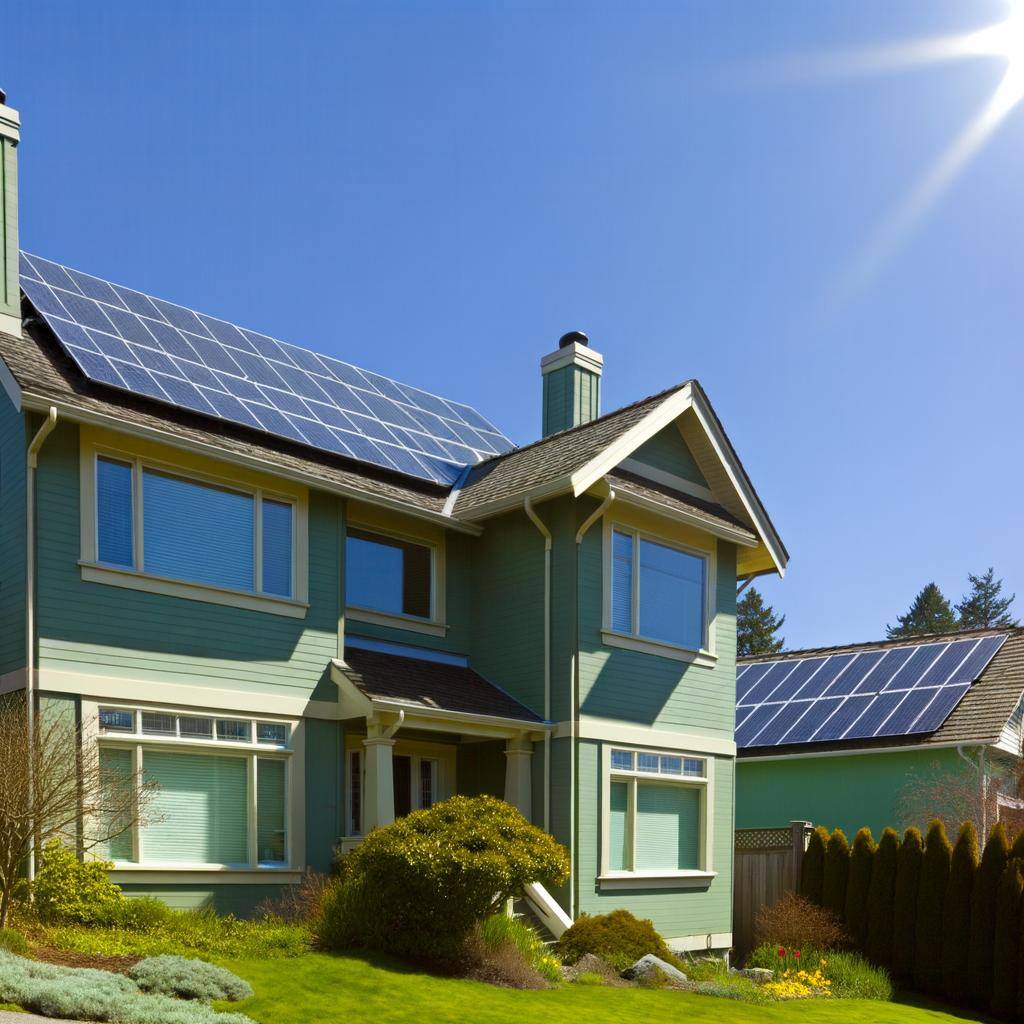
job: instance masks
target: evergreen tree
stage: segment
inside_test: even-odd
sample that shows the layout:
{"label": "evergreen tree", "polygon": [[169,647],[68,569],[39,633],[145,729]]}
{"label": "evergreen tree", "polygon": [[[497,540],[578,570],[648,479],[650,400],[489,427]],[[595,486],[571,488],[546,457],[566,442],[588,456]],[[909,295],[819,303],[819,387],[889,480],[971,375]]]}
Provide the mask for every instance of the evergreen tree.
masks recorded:
{"label": "evergreen tree", "polygon": [[867,927],[868,905],[868,895],[870,887],[876,846],[870,828],[864,827],[857,832],[852,849],[848,878],[845,907],[845,918],[848,932],[858,949],[863,948]]}
{"label": "evergreen tree", "polygon": [[737,656],[742,657],[778,653],[783,649],[784,638],[776,635],[785,621],[785,616],[776,616],[773,607],[765,604],[762,596],[756,588],[751,586],[737,604]]}
{"label": "evergreen tree", "polygon": [[978,1007],[987,1008],[991,1000],[993,977],[993,939],[995,927],[997,894],[1000,880],[1007,864],[1009,844],[1003,824],[998,821],[991,831],[983,851],[980,865],[974,881],[971,898],[971,921],[968,957],[969,990],[972,1001]]}
{"label": "evergreen tree", "polygon": [[978,863],[979,852],[977,835],[973,823],[967,821],[961,827],[953,850],[949,880],[945,896],[944,911],[942,968],[945,993],[952,1002],[963,1003],[968,999],[968,961],[971,925],[971,895]]}
{"label": "evergreen tree", "polygon": [[1007,628],[1019,626],[1019,622],[1009,613],[1009,608],[1016,596],[1012,594],[1005,598],[1001,596],[1003,581],[994,579],[994,570],[991,566],[987,571],[979,576],[968,574],[971,590],[956,607],[959,618],[960,629],[986,628],[991,627]]}
{"label": "evergreen tree", "polygon": [[915,955],[913,976],[915,985],[920,991],[928,993],[942,993],[943,918],[945,895],[949,880],[951,857],[951,848],[942,822],[937,819],[931,822],[926,838],[918,892]]}
{"label": "evergreen tree", "polygon": [[867,929],[864,950],[869,960],[878,966],[889,968],[892,960],[895,886],[899,848],[899,839],[894,829],[886,828],[883,832],[875,852],[868,895]]}
{"label": "evergreen tree", "polygon": [[824,865],[822,900],[822,906],[840,920],[844,919],[850,859],[850,848],[844,833],[838,828],[832,832],[827,844]]}
{"label": "evergreen tree", "polygon": [[894,627],[887,625],[887,637],[892,638],[924,634],[952,632],[957,629],[956,617],[948,601],[935,583],[931,581],[915,597],[910,609],[906,614],[897,617],[898,626]]}
{"label": "evergreen tree", "polygon": [[892,951],[893,976],[902,981],[910,980],[915,962],[917,907],[923,851],[922,837],[918,829],[913,827],[906,830],[898,853],[894,895]]}
{"label": "evergreen tree", "polygon": [[824,879],[824,860],[829,834],[824,827],[818,826],[811,834],[803,856],[801,865],[800,896],[821,907]]}
{"label": "evergreen tree", "polygon": [[1019,861],[1010,859],[1004,871],[997,891],[996,914],[993,947],[993,977],[991,1011],[997,1016],[1012,1019],[1016,1013],[1018,992],[1021,893],[1024,886]]}

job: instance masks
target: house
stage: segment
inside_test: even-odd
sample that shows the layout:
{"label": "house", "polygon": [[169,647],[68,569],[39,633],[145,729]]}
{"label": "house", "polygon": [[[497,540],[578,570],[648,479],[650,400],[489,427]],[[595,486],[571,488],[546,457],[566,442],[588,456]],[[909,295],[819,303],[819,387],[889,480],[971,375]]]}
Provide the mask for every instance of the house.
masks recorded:
{"label": "house", "polygon": [[928,817],[938,814],[953,823],[971,816],[983,829],[998,817],[1018,818],[1021,806],[1014,781],[1021,754],[1021,720],[1024,707],[1024,628],[979,630],[801,651],[741,660],[737,682],[737,828],[759,828],[803,820],[843,829],[850,839],[860,827],[869,826],[876,838],[885,827],[926,826]]}
{"label": "house", "polygon": [[456,793],[502,796],[571,849],[572,880],[553,896],[535,892],[534,908],[552,922],[622,907],[648,917],[681,949],[730,946],[734,766],[735,596],[738,578],[784,570],[788,556],[702,388],[692,379],[606,415],[599,412],[603,361],[580,333],[568,335],[542,361],[542,438],[518,448],[474,408],[20,251],[16,239],[16,113],[0,106],[6,173],[6,287],[0,336],[0,500],[3,510],[0,544],[0,689],[30,688],[45,709],[71,707],[113,772],[137,768],[161,785],[150,819],[103,850],[125,891],[243,912],[306,869],[326,870],[337,845],[348,849],[372,828]]}

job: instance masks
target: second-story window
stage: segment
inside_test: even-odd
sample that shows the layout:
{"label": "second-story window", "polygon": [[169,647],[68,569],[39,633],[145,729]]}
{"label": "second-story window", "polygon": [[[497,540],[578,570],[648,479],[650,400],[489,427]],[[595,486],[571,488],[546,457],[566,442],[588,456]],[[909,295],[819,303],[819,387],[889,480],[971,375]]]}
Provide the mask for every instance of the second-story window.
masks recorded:
{"label": "second-story window", "polygon": [[99,456],[96,462],[96,523],[97,557],[100,564],[178,580],[234,590],[291,598],[294,591],[294,504],[263,495],[261,491],[243,491],[191,479],[132,462]]}
{"label": "second-story window", "polygon": [[428,619],[432,617],[432,573],[433,549],[429,546],[353,528],[348,531],[346,545],[346,603],[354,607],[392,614]]}
{"label": "second-story window", "polygon": [[617,528],[612,533],[611,628],[616,631],[697,650],[705,646],[705,599],[707,580],[707,560],[700,555],[649,539],[633,531]]}

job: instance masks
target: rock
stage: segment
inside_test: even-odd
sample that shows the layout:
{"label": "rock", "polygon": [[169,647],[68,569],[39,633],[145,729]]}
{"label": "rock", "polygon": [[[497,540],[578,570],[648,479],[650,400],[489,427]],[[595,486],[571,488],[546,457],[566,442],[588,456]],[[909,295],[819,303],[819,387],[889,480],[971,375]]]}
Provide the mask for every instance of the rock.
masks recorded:
{"label": "rock", "polygon": [[573,967],[574,974],[590,973],[604,976],[615,973],[608,963],[596,955],[591,953],[587,953],[582,956]]}
{"label": "rock", "polygon": [[759,968],[744,968],[730,972],[749,979],[757,984],[763,984],[772,980],[774,976],[774,972],[769,969]]}
{"label": "rock", "polygon": [[685,974],[673,965],[652,954],[646,954],[623,972],[622,977],[632,981],[641,980],[647,977],[653,972],[657,971],[663,975],[672,983],[687,984],[688,980]]}

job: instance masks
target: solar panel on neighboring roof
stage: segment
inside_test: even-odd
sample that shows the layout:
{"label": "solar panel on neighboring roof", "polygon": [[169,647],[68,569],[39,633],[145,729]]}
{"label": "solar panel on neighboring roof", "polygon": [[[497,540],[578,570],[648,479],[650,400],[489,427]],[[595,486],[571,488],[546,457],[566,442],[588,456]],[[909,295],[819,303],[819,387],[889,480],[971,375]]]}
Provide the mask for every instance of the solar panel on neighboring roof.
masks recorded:
{"label": "solar panel on neighboring roof", "polygon": [[742,665],[737,674],[736,743],[741,748],[885,737],[932,732],[942,725],[1006,640],[1005,635],[926,642],[913,645]]}
{"label": "solar panel on neighboring roof", "polygon": [[511,442],[476,410],[357,367],[99,279],[22,252],[20,287],[88,379],[139,395],[243,425],[320,449],[445,485],[453,484],[465,466],[514,447]]}

